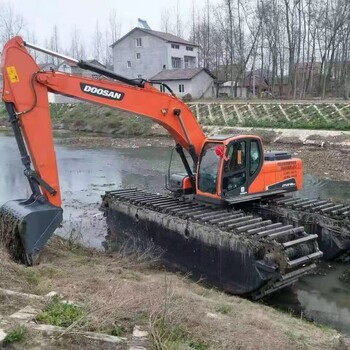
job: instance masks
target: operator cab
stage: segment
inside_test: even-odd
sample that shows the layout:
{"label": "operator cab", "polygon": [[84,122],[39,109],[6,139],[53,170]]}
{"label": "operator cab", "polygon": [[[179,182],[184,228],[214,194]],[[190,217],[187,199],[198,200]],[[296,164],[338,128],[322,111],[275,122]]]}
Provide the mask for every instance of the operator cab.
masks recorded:
{"label": "operator cab", "polygon": [[242,136],[236,137],[224,136],[217,136],[209,140],[204,146],[201,153],[197,174],[197,195],[201,196],[210,197],[214,199],[233,197],[247,194],[250,185],[255,179],[259,173],[263,165],[263,150],[261,141],[258,137],[252,136]]}
{"label": "operator cab", "polygon": [[206,142],[202,149],[197,170],[196,193],[198,199],[214,202],[218,201],[232,203],[247,201],[258,199],[264,196],[271,196],[291,191],[295,191],[301,189],[302,185],[302,163],[300,159],[292,158],[290,154],[286,152],[270,152],[264,153],[261,139],[257,136],[245,135],[235,137],[229,136],[218,136],[211,139]]}
{"label": "operator cab", "polygon": [[[264,152],[261,140],[258,136],[242,135],[236,137],[223,135],[210,138],[203,147],[199,158],[196,175],[196,189],[195,193],[198,200],[214,203],[236,203],[260,199],[265,196],[272,196],[287,192],[299,190],[302,186],[302,163],[300,159],[294,158],[287,152]],[[171,191],[183,194],[194,193],[189,177],[184,174],[173,174],[171,178]]]}

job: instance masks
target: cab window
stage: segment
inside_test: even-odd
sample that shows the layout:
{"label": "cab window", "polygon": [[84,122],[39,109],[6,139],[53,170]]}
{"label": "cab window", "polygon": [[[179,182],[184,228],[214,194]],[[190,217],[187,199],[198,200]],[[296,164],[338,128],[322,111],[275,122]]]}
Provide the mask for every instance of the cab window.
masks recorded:
{"label": "cab window", "polygon": [[215,194],[217,190],[217,179],[219,166],[221,158],[217,155],[215,150],[218,145],[217,143],[207,143],[204,147],[201,156],[201,160],[198,172],[198,187],[200,191]]}
{"label": "cab window", "polygon": [[225,172],[228,173],[238,170],[242,168],[245,168],[246,164],[246,144],[245,140],[240,142],[235,142],[230,144],[228,148],[227,155],[227,159],[228,159],[225,163]]}
{"label": "cab window", "polygon": [[[241,141],[239,142],[234,142],[229,145],[226,156],[226,160],[224,166],[224,174],[222,187],[224,191],[230,192],[245,185],[246,181],[246,141]],[[244,188],[243,192],[246,190]]]}
{"label": "cab window", "polygon": [[254,140],[250,142],[250,176],[254,175],[258,169],[260,165],[261,159],[261,153],[258,142]]}

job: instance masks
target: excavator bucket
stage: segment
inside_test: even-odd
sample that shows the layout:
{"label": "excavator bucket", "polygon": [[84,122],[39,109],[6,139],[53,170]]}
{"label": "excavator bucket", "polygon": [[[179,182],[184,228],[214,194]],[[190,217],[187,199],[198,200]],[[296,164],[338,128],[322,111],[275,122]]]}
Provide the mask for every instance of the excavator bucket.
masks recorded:
{"label": "excavator bucket", "polygon": [[4,246],[8,251],[13,259],[21,263],[28,265],[32,265],[37,254],[43,247],[59,225],[61,224],[63,211],[61,207],[56,207],[47,202],[42,203],[37,199],[32,197],[27,200],[13,200],[6,203],[0,208],[0,244]]}
{"label": "excavator bucket", "polygon": [[[18,119],[13,103],[5,103],[8,113],[23,165],[25,166],[24,174],[28,179],[32,194],[28,199],[24,199],[12,200],[4,204],[0,209],[0,245],[4,246],[9,252],[11,257],[18,262],[28,265],[32,265],[37,254],[40,251],[62,221],[63,211],[61,207],[51,204],[48,199],[48,196],[57,196],[57,191],[48,184],[36,171],[31,169],[31,158],[27,150]],[[50,154],[46,157],[50,158]],[[46,198],[44,190],[46,191]]]}

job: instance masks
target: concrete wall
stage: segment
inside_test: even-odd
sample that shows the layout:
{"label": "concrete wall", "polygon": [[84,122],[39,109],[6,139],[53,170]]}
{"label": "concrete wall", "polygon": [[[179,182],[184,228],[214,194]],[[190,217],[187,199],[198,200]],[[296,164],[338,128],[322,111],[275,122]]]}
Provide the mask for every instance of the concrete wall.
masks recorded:
{"label": "concrete wall", "polygon": [[214,79],[204,71],[202,70],[200,73],[195,76],[192,80],[192,88],[193,92],[192,97],[195,98],[199,98],[203,97],[206,98],[210,98],[215,97],[214,83]]}
{"label": "concrete wall", "polygon": [[50,93],[48,93],[49,102],[52,103],[64,104],[68,103],[72,104],[85,102],[81,100],[80,100],[70,97],[62,95]]}
{"label": "concrete wall", "polygon": [[[214,81],[205,71],[201,71],[200,73],[196,75],[193,79],[189,80],[184,80],[162,81],[169,86],[178,97],[182,97],[187,94],[191,94],[192,98],[196,99],[204,97],[205,98],[210,98],[215,97]],[[180,83],[184,85],[184,92],[179,92],[179,87]]]}
{"label": "concrete wall", "polygon": [[[126,77],[135,79],[140,75],[145,79],[149,79],[161,71],[165,67],[167,69],[172,69],[172,57],[180,57],[182,61],[182,68],[185,68],[184,56],[196,57],[196,62],[193,68],[198,67],[198,48],[193,46],[193,51],[186,50],[186,45],[173,43],[180,46],[178,50],[171,47],[171,43],[152,35],[136,29],[123,39],[113,47],[113,66],[115,72]],[[136,38],[142,38],[142,47],[136,47]],[[141,53],[141,58],[137,60],[137,53]],[[131,61],[131,67],[127,67],[127,61]]]}
{"label": "concrete wall", "polygon": [[[221,86],[219,90],[219,98],[221,93],[222,94],[228,97],[232,97],[231,86]],[[244,98],[244,99],[248,97],[248,89],[245,87],[237,87],[237,98]],[[234,95],[234,91],[235,87],[233,87],[233,93]],[[223,95],[222,97],[224,97]]]}

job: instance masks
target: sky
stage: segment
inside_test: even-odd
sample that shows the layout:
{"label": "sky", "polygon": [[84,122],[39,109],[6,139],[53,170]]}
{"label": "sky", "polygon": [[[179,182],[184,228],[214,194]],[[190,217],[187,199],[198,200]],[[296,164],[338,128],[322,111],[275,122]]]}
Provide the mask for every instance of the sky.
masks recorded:
{"label": "sky", "polygon": [[[183,22],[188,23],[192,9],[192,0],[82,0],[0,0],[0,3],[10,2],[16,13],[20,14],[25,18],[26,24],[26,28],[36,33],[39,43],[43,44],[45,38],[49,38],[54,24],[58,25],[60,40],[70,42],[70,34],[75,24],[80,31],[81,36],[85,41],[92,37],[97,19],[101,27],[108,27],[108,21],[110,12],[115,8],[117,12],[117,17],[121,22],[121,34],[123,35],[137,25],[137,18],[146,19],[152,30],[161,30],[161,14],[164,9],[170,9],[175,14],[177,3],[184,20]],[[194,0],[197,5],[204,3],[204,0]],[[214,4],[222,0],[209,0]]]}

